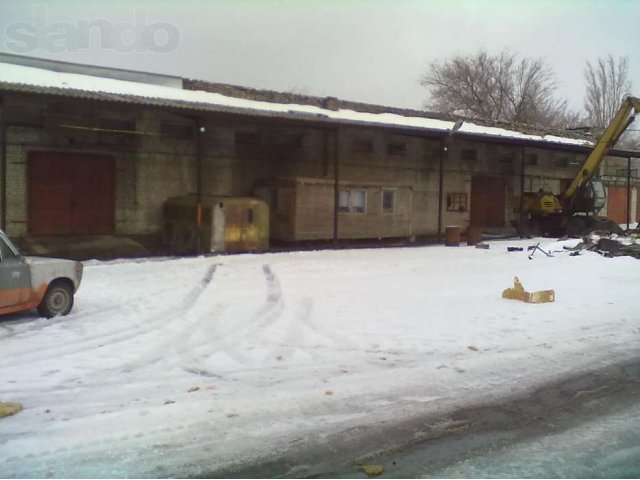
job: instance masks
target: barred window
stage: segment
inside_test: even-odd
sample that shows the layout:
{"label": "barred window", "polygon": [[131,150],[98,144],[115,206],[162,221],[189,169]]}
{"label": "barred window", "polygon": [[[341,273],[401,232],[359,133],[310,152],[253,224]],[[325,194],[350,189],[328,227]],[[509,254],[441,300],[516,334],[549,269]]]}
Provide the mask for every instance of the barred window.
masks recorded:
{"label": "barred window", "polygon": [[447,211],[463,212],[467,211],[467,193],[448,193],[446,201],[447,203]]}

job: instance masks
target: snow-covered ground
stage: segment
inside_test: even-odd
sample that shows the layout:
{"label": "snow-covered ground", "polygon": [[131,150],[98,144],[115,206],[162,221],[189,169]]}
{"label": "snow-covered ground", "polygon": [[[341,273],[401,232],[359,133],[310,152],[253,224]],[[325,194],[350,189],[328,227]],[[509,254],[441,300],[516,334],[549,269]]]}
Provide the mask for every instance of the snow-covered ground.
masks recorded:
{"label": "snow-covered ground", "polygon": [[[404,420],[417,413],[443,412],[528,390],[539,383],[640,355],[640,317],[637,299],[640,283],[640,261],[628,257],[608,258],[589,252],[571,258],[561,247],[577,243],[542,241],[541,247],[557,252],[549,259],[538,251],[529,261],[526,246],[538,241],[490,241],[491,249],[432,247],[349,250],[87,263],[74,310],[67,318],[47,320],[24,314],[0,320],[0,401],[22,401],[25,410],[0,420],[0,477],[161,477],[205,474],[218,468],[277,457],[278,453],[363,425]],[[500,298],[502,290],[510,286],[516,274],[527,290],[556,289],[555,303],[534,305]],[[526,251],[508,253],[506,246],[524,246]]]}

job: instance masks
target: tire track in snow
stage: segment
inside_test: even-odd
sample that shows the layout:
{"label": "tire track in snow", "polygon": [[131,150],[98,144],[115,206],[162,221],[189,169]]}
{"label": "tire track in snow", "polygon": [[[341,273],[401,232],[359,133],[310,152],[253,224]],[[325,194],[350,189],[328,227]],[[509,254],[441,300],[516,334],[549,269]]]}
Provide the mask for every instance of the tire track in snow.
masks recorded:
{"label": "tire track in snow", "polygon": [[[210,351],[215,354],[224,354],[239,364],[249,364],[249,359],[239,346],[245,338],[260,338],[262,331],[272,325],[282,316],[284,308],[283,296],[279,280],[269,265],[265,263],[262,267],[262,271],[266,285],[266,298],[253,314],[248,316],[246,321],[242,322],[241,325],[224,323],[219,321],[206,334],[202,336],[203,340],[194,344],[190,343],[176,352],[187,360],[188,365],[182,365],[184,370],[197,375],[210,376],[220,376],[208,370],[201,359],[190,353],[193,349],[206,344],[210,346]],[[194,329],[203,328],[203,322],[205,321],[211,324],[211,316],[207,314],[202,314],[194,325]],[[217,303],[215,307],[214,318],[220,319],[221,313],[227,306],[223,303]]]}
{"label": "tire track in snow", "polygon": [[[193,348],[193,345],[189,344],[188,339],[193,335],[195,326],[202,320],[206,318],[208,321],[215,320],[221,315],[225,308],[223,304],[216,304],[214,309],[198,316],[195,321],[188,319],[181,321],[179,330],[167,340],[164,341],[143,353],[136,358],[125,363],[120,369],[127,373],[158,362],[168,357],[167,353],[171,352],[178,355]],[[209,269],[204,277],[201,281],[199,288],[193,290],[184,300],[184,307],[181,312],[183,316],[187,316],[194,306],[205,290],[211,283],[218,264],[214,264]]]}
{"label": "tire track in snow", "polygon": [[269,265],[265,264],[262,269],[265,278],[267,294],[265,299],[258,309],[241,325],[232,325],[226,328],[220,328],[218,331],[218,339],[223,338],[233,340],[244,337],[250,332],[256,333],[272,324],[281,316],[284,309],[283,297],[280,283],[277,277],[271,270]]}
{"label": "tire track in snow", "polygon": [[219,264],[212,264],[207,269],[203,277],[179,303],[160,313],[155,313],[141,320],[138,324],[126,329],[91,337],[85,337],[60,345],[44,348],[39,347],[38,350],[25,352],[14,358],[3,360],[2,366],[6,367],[46,360],[53,356],[60,357],[83,352],[97,348],[111,346],[125,342],[155,330],[158,325],[162,324],[176,316],[189,310],[205,289],[211,282],[216,269]]}
{"label": "tire track in snow", "polygon": [[[309,351],[309,349],[302,346],[304,335],[305,327],[311,314],[313,306],[313,301],[309,298],[304,298],[301,302],[297,314],[289,322],[287,328],[280,344],[272,347],[270,356],[283,360],[292,357],[296,350],[300,350]],[[318,355],[311,355],[316,359]]]}
{"label": "tire track in snow", "polygon": [[[21,317],[14,320],[5,320],[0,323],[0,340],[6,339],[19,335],[52,328],[64,324],[72,324],[77,317],[89,317],[90,322],[98,324],[101,318],[109,319],[113,313],[122,310],[122,305],[117,304],[101,305],[97,307],[93,305],[83,305],[80,309],[76,298],[76,305],[71,313],[67,316],[48,319],[42,319],[34,313],[24,312],[13,315]],[[130,286],[126,291],[135,291],[137,286],[142,282],[146,281],[146,277],[143,272],[128,272],[128,274],[118,276],[117,280],[119,289]],[[168,287],[141,297],[130,298],[128,303],[144,303],[148,300],[172,291],[175,287]]]}
{"label": "tire track in snow", "polygon": [[272,325],[283,315],[284,307],[283,295],[280,283],[276,275],[271,269],[270,264],[264,264],[262,270],[266,284],[266,297],[261,306],[257,309],[255,313],[249,317],[245,324],[239,328],[229,329],[220,332],[216,343],[220,350],[221,350],[239,363],[247,363],[246,357],[237,347],[238,341],[249,336],[256,338],[260,337],[260,332]]}
{"label": "tire track in snow", "polygon": [[267,295],[263,305],[254,315],[247,325],[253,327],[257,330],[263,329],[274,323],[282,315],[284,308],[284,304],[281,286],[279,280],[271,269],[270,265],[264,264],[262,268],[266,283]]}

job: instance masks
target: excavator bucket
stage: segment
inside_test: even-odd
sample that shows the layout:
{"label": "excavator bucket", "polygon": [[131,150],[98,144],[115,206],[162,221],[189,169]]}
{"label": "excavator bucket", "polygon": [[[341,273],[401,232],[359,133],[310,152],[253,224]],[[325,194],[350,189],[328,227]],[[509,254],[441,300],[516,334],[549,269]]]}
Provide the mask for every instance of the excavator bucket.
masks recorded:
{"label": "excavator bucket", "polygon": [[523,287],[518,278],[519,277],[514,277],[514,287],[505,289],[502,294],[503,298],[519,300],[528,303],[549,303],[555,301],[555,294],[554,290],[544,290],[533,292],[527,292]]}

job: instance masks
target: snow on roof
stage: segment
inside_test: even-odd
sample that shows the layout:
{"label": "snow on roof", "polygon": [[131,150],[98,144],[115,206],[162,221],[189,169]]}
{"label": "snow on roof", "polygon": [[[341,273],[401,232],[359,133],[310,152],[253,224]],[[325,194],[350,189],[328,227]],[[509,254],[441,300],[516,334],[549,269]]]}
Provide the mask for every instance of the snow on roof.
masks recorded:
{"label": "snow on roof", "polygon": [[[205,107],[211,109],[251,111],[258,113],[270,113],[276,115],[301,115],[307,117],[311,116],[338,121],[364,123],[374,125],[402,127],[434,132],[451,132],[456,122],[416,116],[406,116],[393,113],[369,113],[346,109],[332,110],[310,105],[268,102],[227,96],[217,93],[194,90],[187,90],[151,84],[74,73],[62,72],[8,63],[0,63],[0,89],[4,86],[16,86],[35,87],[60,90],[70,92],[104,93],[119,96],[135,97],[141,100],[167,100],[189,105],[194,108]],[[577,146],[592,146],[592,141],[548,135],[528,134],[514,130],[480,125],[465,121],[457,131],[461,134],[484,135],[494,137]]]}

